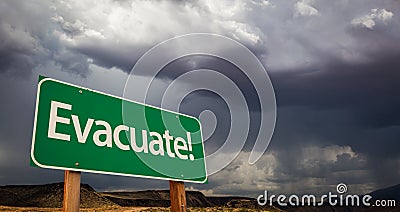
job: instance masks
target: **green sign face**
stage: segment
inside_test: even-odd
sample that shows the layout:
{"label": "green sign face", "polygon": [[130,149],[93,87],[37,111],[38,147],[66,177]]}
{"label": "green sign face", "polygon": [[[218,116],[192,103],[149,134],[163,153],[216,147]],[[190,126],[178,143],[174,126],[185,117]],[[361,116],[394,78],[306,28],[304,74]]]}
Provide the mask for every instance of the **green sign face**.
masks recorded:
{"label": "green sign face", "polygon": [[200,122],[196,118],[131,101],[114,96],[91,90],[49,78],[41,78],[38,85],[36,109],[31,152],[31,164],[44,168],[81,171],[87,172],[174,180],[203,183],[207,178]]}

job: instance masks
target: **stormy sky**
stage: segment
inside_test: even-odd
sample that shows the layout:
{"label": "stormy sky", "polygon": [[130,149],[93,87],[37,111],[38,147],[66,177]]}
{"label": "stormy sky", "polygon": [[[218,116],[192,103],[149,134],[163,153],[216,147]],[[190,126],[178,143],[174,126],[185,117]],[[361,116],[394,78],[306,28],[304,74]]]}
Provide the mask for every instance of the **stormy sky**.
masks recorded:
{"label": "stormy sky", "polygon": [[[171,63],[162,70],[149,91],[149,103],[160,106],[160,96],[170,83],[179,76],[193,69],[205,68],[215,70],[230,77],[241,89],[246,99],[252,120],[250,124],[251,129],[244,148],[237,158],[223,170],[209,177],[209,184],[187,184],[189,189],[200,190],[208,194],[220,195],[235,194],[255,196],[266,189],[274,193],[316,193],[334,191],[337,184],[344,182],[352,193],[363,193],[400,183],[400,40],[400,2],[395,0],[371,1],[359,0],[349,1],[345,0],[329,1],[316,0],[260,1],[210,1],[127,1],[21,1],[0,1],[0,184],[37,184],[63,181],[63,172],[30,167],[29,161],[38,75],[42,75],[123,97],[124,85],[133,66],[143,54],[155,45],[169,38],[190,33],[213,33],[225,36],[240,42],[252,51],[265,67],[273,84],[276,97],[277,117],[275,132],[267,150],[254,166],[247,163],[260,123],[259,114],[262,109],[252,86],[231,64],[218,58],[201,55],[183,57]],[[197,116],[204,110],[212,110],[217,120],[215,130],[205,144],[207,155],[217,150],[227,136],[230,119],[228,106],[219,95],[204,90],[190,93],[182,103],[179,111]],[[90,174],[84,173],[81,180],[100,190],[133,190],[167,188],[168,181]],[[190,86],[194,83],[189,82],[181,86]],[[210,79],[209,84],[219,83]]]}

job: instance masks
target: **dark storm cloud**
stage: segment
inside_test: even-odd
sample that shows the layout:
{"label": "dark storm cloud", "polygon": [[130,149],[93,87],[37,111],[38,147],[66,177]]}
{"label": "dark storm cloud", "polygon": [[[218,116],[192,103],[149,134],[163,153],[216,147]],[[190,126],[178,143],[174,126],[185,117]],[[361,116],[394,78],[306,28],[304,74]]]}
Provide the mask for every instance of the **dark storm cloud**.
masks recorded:
{"label": "dark storm cloud", "polygon": [[[0,73],[7,73],[11,75],[30,75],[31,69],[40,63],[40,58],[36,57],[36,55],[41,55],[44,53],[37,39],[39,36],[44,34],[40,30],[41,26],[32,20],[37,19],[44,19],[46,12],[40,5],[25,4],[19,1],[4,1],[0,3],[0,35],[1,39],[0,46]],[[32,31],[39,34],[35,36]],[[21,14],[25,14],[24,18],[22,18]]]}
{"label": "dark storm cloud", "polygon": [[[310,173],[315,177],[329,178],[329,172],[333,171],[338,168],[349,171],[358,167],[349,163],[334,167],[322,164],[317,165],[309,169],[299,169],[295,162],[298,157],[296,152],[305,146],[310,145],[324,146],[333,144],[345,146],[349,145],[356,152],[364,157],[360,171],[364,177],[359,179],[358,183],[365,181],[375,182],[377,187],[382,187],[397,183],[398,172],[393,171],[398,169],[399,153],[399,115],[398,110],[400,103],[398,96],[400,89],[398,82],[400,75],[398,71],[400,53],[391,51],[374,58],[370,58],[368,62],[361,64],[346,63],[342,61],[336,61],[329,64],[320,69],[299,71],[295,73],[291,72],[277,72],[270,75],[275,86],[278,108],[278,117],[276,129],[270,148],[281,151],[282,161],[282,172],[298,177]],[[343,179],[344,181],[356,183],[354,179],[350,180],[346,175],[335,177],[331,181]],[[345,159],[346,155],[337,159]],[[384,180],[379,176],[386,176]]]}
{"label": "dark storm cloud", "polygon": [[[11,80],[5,76],[29,76],[42,68],[73,73],[73,77],[85,78],[89,81],[99,74],[98,69],[90,70],[95,65],[110,70],[107,79],[112,78],[117,70],[112,67],[128,72],[140,56],[155,44],[171,37],[192,32],[212,32],[228,36],[246,45],[265,64],[275,88],[278,110],[276,131],[268,151],[254,167],[247,164],[248,152],[252,146],[259,124],[260,105],[250,82],[231,64],[214,58],[195,56],[174,61],[163,69],[149,92],[151,104],[160,105],[159,99],[170,82],[181,74],[196,68],[211,68],[229,76],[245,94],[252,118],[250,137],[241,156],[223,171],[211,177],[208,185],[190,185],[197,189],[211,190],[219,194],[255,194],[264,189],[268,189],[290,193],[296,191],[312,193],[324,189],[330,192],[339,181],[349,183],[358,193],[397,183],[400,173],[395,171],[399,169],[399,134],[400,115],[397,111],[400,106],[399,93],[400,41],[400,7],[398,1],[303,1],[250,1],[217,2],[193,1],[188,2],[150,1],[107,1],[101,4],[88,1],[50,2],[28,1],[4,1],[0,3],[0,93],[2,100],[0,118],[0,171],[0,184],[20,183],[45,183],[62,180],[62,172],[33,168],[28,165],[34,106],[35,79]],[[214,111],[218,120],[216,131],[206,143],[207,152],[214,152],[225,140],[230,121],[226,103],[216,94],[202,90],[188,94],[180,108],[183,112],[197,116],[204,108]],[[152,180],[84,174],[82,180],[101,190],[129,189],[166,188],[168,182]],[[103,81],[95,81],[96,86],[102,87]]]}
{"label": "dark storm cloud", "polygon": [[[178,77],[183,74],[192,70],[203,69],[215,70],[230,78],[236,84],[243,94],[249,108],[250,124],[250,132],[246,142],[250,148],[254,144],[260,125],[260,114],[261,108],[258,95],[256,89],[250,80],[243,72],[230,62],[216,57],[204,55],[195,55],[180,58],[168,64],[158,73],[157,78],[162,79],[162,83],[153,80],[153,84],[159,84],[156,86],[150,86],[147,95],[152,97],[153,101],[147,102],[150,104],[160,106],[163,95],[168,86]],[[214,92],[204,89],[190,93],[184,98],[180,108],[180,112],[197,117],[201,111],[208,110],[213,111],[218,122],[213,136],[208,139],[209,143],[206,147],[209,153],[213,153],[212,149],[219,147],[225,142],[229,132],[232,112],[223,98]],[[194,78],[188,84],[195,87],[198,84]],[[210,78],[210,83],[219,83],[213,82]]]}
{"label": "dark storm cloud", "polygon": [[400,101],[396,97],[400,88],[397,80],[400,78],[400,74],[397,69],[400,64],[399,59],[400,53],[392,55],[387,55],[379,60],[363,64],[340,64],[340,61],[333,64],[328,64],[321,70],[291,72],[275,73],[271,75],[273,81],[277,92],[278,103],[281,107],[290,106],[298,106],[309,107],[318,110],[341,109],[350,111],[353,119],[359,124],[371,127],[382,127],[394,125],[399,125],[399,120],[395,108],[400,105]]}
{"label": "dark storm cloud", "polygon": [[[18,80],[13,78],[6,80],[1,75],[0,82],[0,95],[2,99],[1,104],[0,127],[0,153],[1,151],[0,169],[5,171],[1,171],[0,175],[4,182],[9,181],[9,183],[16,183],[20,184],[27,180],[40,180],[41,178],[40,174],[35,173],[27,174],[33,170],[29,165],[29,157],[33,118],[35,97],[34,84],[30,82],[28,83],[24,80]],[[53,175],[49,175],[49,179],[51,179]]]}
{"label": "dark storm cloud", "polygon": [[148,50],[149,46],[131,46],[129,49],[125,46],[116,46],[116,49],[120,49],[117,51],[109,51],[111,50],[110,46],[103,46],[97,43],[87,44],[86,45],[73,48],[74,51],[78,53],[90,56],[93,60],[94,64],[107,68],[117,67],[125,72],[129,73],[138,59]]}
{"label": "dark storm cloud", "polygon": [[0,46],[0,73],[5,73],[12,76],[18,76],[22,77],[31,76],[33,69],[42,67],[49,63],[55,62],[61,70],[71,72],[82,76],[86,76],[88,72],[88,58],[84,55],[77,53],[65,46],[57,35],[58,30],[71,33],[71,29],[63,28],[56,23],[54,19],[54,11],[51,9],[52,5],[47,2],[34,1],[30,2],[16,1],[4,1],[0,3],[0,35],[1,39]]}

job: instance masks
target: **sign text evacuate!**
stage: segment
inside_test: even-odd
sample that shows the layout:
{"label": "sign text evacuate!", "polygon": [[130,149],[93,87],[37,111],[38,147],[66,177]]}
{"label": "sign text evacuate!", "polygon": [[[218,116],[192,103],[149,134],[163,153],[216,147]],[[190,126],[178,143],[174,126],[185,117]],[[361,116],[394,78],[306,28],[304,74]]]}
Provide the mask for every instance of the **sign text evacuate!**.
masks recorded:
{"label": "sign text evacuate!", "polygon": [[39,78],[31,154],[31,164],[44,168],[90,172],[95,173],[142,177],[202,183],[207,180],[204,149],[200,121],[193,117],[140,103],[48,78]]}

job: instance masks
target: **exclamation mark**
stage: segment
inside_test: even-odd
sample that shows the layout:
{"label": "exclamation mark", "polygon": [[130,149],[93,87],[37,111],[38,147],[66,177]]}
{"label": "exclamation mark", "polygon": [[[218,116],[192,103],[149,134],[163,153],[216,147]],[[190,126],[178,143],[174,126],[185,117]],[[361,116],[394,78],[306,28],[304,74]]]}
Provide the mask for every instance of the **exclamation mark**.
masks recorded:
{"label": "exclamation mark", "polygon": [[[191,136],[189,132],[187,132],[187,136],[188,146],[189,152],[192,152],[192,147]],[[191,154],[190,153],[189,158],[192,162],[194,160],[194,156],[195,155]]]}

